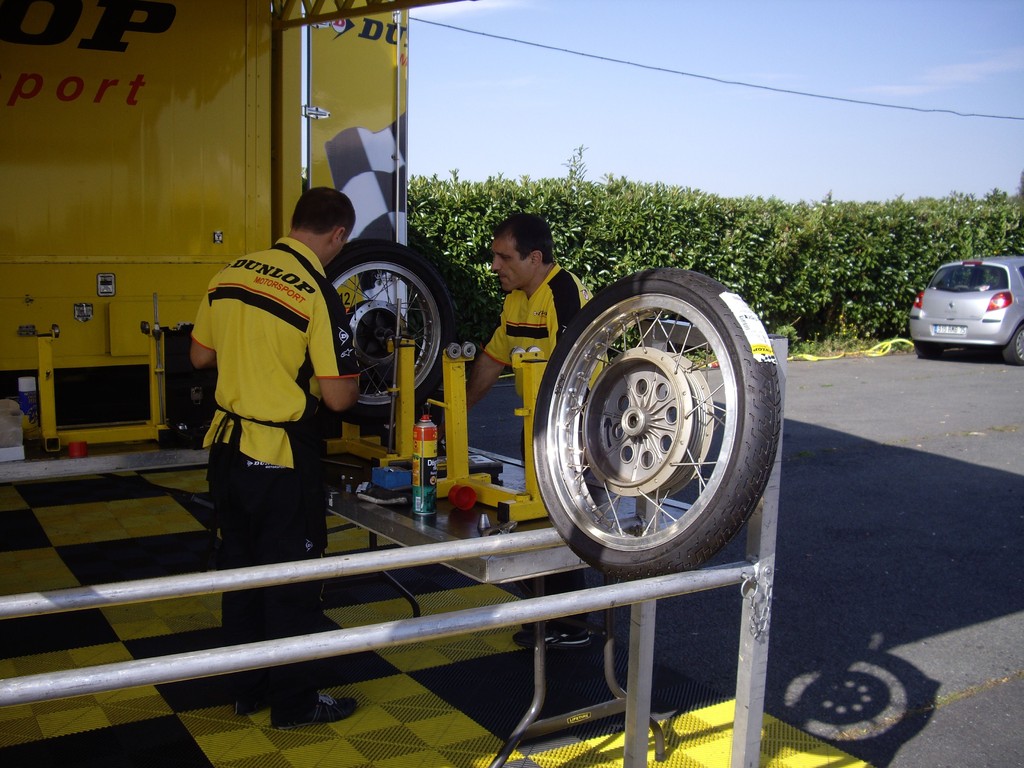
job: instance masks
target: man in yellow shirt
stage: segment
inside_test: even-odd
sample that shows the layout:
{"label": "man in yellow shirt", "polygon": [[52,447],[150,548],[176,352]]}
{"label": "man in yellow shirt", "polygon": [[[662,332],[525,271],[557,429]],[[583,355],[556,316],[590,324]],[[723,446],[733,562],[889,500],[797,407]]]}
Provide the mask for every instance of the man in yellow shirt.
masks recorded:
{"label": "man in yellow shirt", "polygon": [[[506,295],[499,324],[473,365],[467,387],[467,404],[470,409],[488,392],[511,361],[513,350],[537,347],[549,358],[565,327],[591,296],[576,276],[554,263],[551,231],[545,220],[533,214],[519,213],[509,217],[496,227],[493,234],[491,270],[496,274]],[[590,646],[590,632],[580,625],[587,616],[578,615],[567,619],[547,621],[545,643],[549,649],[575,649]],[[549,594],[573,591],[586,587],[583,572],[576,570],[544,577],[544,591]],[[514,642],[525,647],[534,647],[534,632],[532,626],[514,634]]]}
{"label": "man in yellow shirt", "polygon": [[590,298],[590,293],[575,276],[554,262],[552,237],[547,223],[539,216],[522,213],[510,216],[495,228],[492,246],[493,259],[491,267],[506,294],[499,325],[474,363],[467,388],[467,402],[469,409],[488,392],[505,368],[511,365],[512,351],[517,348],[525,350],[537,346],[548,358],[569,321]]}
{"label": "man in yellow shirt", "polygon": [[[344,411],[358,401],[358,373],[348,317],[337,293],[326,278],[325,268],[343,248],[356,218],[350,199],[336,190],[320,186],[304,193],[296,204],[289,233],[268,250],[237,259],[213,277],[196,316],[190,355],[195,368],[217,367],[216,412],[204,444],[211,448],[208,479],[223,540],[218,564],[225,569],[321,557],[327,544],[320,438],[315,414],[321,401],[331,410]],[[321,619],[318,583],[306,582],[262,589],[228,592],[222,598],[222,622],[229,645],[315,632]],[[272,726],[280,728],[337,721],[353,713],[356,702],[319,693],[306,664],[238,674],[235,692],[235,712],[244,716],[270,705]]]}

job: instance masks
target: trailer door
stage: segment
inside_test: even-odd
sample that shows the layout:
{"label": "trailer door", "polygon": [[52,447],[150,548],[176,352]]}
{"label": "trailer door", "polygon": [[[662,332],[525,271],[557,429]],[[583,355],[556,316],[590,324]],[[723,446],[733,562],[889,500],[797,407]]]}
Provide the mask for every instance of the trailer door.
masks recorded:
{"label": "trailer door", "polygon": [[308,133],[307,165],[311,186],[332,186],[348,194],[356,209],[356,224],[352,238],[381,238],[406,244],[406,157],[408,54],[407,38],[408,16],[405,11],[376,14],[310,27],[307,115]]}

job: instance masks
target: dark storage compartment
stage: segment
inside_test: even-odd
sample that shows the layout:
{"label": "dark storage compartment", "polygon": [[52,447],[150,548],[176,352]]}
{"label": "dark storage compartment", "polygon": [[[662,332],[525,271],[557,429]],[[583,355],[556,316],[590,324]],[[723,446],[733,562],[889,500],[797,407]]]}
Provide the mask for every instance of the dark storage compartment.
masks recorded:
{"label": "dark storage compartment", "polygon": [[164,335],[166,382],[165,386],[167,425],[171,433],[180,437],[192,447],[199,447],[210,423],[216,406],[215,393],[217,377],[216,369],[198,371],[193,369],[189,357],[192,325],[186,325],[174,330],[165,330]]}

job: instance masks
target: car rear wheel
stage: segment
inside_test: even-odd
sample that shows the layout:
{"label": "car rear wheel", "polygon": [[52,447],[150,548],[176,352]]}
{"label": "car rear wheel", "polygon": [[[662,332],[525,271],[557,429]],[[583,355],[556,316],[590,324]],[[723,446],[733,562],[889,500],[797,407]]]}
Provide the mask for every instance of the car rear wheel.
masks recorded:
{"label": "car rear wheel", "polygon": [[1002,355],[1005,362],[1011,365],[1021,366],[1024,365],[1024,323],[1014,331],[1009,343],[1002,349]]}
{"label": "car rear wheel", "polygon": [[741,528],[755,508],[768,482],[781,431],[781,398],[778,368],[767,333],[740,297],[706,275],[678,269],[652,269],[619,280],[598,293],[571,321],[547,363],[538,394],[533,440],[539,489],[552,523],[577,555],[604,573],[620,578],[639,578],[699,567],[721,549]]}
{"label": "car rear wheel", "polygon": [[942,356],[943,348],[941,345],[929,342],[914,341],[913,344],[918,357],[924,359],[937,359]]}

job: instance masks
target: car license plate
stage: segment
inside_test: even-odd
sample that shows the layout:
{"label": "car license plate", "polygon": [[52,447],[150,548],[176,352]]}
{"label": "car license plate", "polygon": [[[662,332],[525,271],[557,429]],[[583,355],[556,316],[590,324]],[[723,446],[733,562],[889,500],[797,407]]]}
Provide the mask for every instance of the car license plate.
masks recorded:
{"label": "car license plate", "polygon": [[958,325],[933,325],[933,335],[944,335],[965,336],[967,331],[967,327]]}

